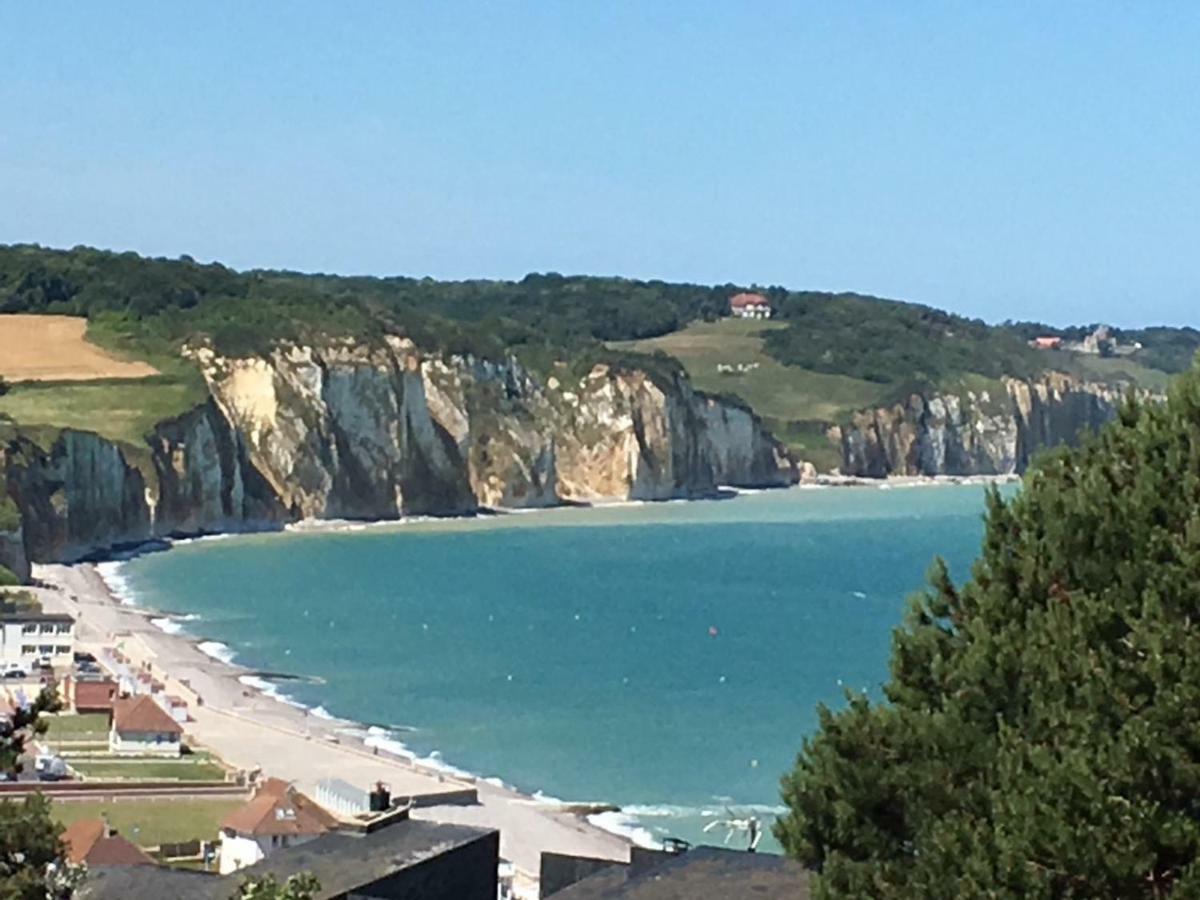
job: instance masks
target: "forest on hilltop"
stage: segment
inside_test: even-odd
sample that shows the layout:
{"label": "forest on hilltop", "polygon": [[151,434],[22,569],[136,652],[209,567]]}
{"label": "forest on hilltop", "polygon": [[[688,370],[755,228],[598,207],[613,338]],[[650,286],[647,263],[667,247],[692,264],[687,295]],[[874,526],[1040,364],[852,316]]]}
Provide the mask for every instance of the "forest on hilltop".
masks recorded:
{"label": "forest on hilltop", "polygon": [[[605,344],[669,334],[696,320],[714,320],[726,315],[728,296],[745,287],[731,284],[710,286],[608,277],[531,274],[520,280],[437,281],[429,278],[344,276],[263,270],[237,272],[217,263],[201,264],[187,257],[171,260],[79,247],[65,251],[18,244],[0,248],[0,312],[52,313],[87,316],[95,336],[163,352],[201,334],[229,354],[261,352],[275,342],[341,334],[371,341],[385,330],[408,335],[424,347],[494,359],[513,354],[536,371],[553,360],[598,359],[606,354]],[[1076,331],[1028,323],[994,325],[917,304],[847,293],[835,294],[770,287],[762,290],[771,300],[784,327],[765,336],[765,350],[783,364],[905,388],[935,385],[965,374],[1031,376],[1045,369],[1045,358],[1027,346],[1030,334],[1055,333],[1070,336]],[[1138,362],[1171,374],[1185,369],[1200,346],[1200,330],[1164,327],[1115,332],[1120,339],[1143,343]]]}

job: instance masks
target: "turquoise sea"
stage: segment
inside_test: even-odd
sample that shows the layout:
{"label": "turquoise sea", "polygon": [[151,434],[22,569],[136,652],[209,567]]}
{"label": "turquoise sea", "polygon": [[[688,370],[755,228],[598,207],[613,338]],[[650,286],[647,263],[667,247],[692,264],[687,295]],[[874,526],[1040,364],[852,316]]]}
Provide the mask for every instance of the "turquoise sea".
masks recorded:
{"label": "turquoise sea", "polygon": [[936,554],[944,556],[959,579],[967,574],[981,539],[984,489],[976,487],[846,488],[762,492],[727,500],[542,511],[477,519],[413,522],[321,534],[300,532],[196,541],[134,559],[107,574],[137,601],[180,617],[164,624],[206,639],[209,651],[257,669],[317,677],[318,683],[281,683],[277,689],[293,701],[367,726],[378,741],[402,742],[414,754],[561,799],[621,803],[627,816],[606,816],[606,825],[637,829],[642,839],[669,834],[720,843],[725,830],[701,831],[714,818],[753,813],[769,823],[779,804],[777,782],[816,723],[816,704],[841,705],[846,690],[876,692],[886,675],[890,635]]}

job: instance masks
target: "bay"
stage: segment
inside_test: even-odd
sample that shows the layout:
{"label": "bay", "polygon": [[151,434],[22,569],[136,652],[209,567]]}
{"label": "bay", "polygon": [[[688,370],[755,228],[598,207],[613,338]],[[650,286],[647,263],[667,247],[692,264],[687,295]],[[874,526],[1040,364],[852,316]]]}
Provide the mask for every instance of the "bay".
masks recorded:
{"label": "bay", "polygon": [[565,800],[620,803],[627,814],[605,824],[637,829],[643,839],[668,835],[721,843],[725,829],[703,827],[716,819],[754,814],[767,823],[779,808],[778,781],[816,725],[818,703],[841,707],[847,690],[877,694],[886,675],[890,635],[936,554],[945,558],[958,579],[966,576],[981,539],[984,489],[976,485],[899,489],[849,488],[763,492],[728,500],[551,510],[474,519],[418,521],[351,530],[273,534],[191,542],[127,562],[121,574],[139,603],[199,618],[185,624],[192,634],[225,644],[242,665],[318,678],[283,688],[295,700],[356,722],[381,724],[415,753]]}

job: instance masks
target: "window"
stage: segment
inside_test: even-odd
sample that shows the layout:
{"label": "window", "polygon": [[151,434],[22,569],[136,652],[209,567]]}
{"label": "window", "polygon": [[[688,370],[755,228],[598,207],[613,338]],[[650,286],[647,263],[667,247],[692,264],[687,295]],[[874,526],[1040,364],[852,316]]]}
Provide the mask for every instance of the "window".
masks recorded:
{"label": "window", "polygon": [[40,633],[45,634],[50,634],[54,632],[54,625],[50,623],[41,623],[39,629]]}
{"label": "window", "polygon": [[56,653],[59,655],[66,655],[71,654],[72,650],[70,646],[59,645],[56,649]]}
{"label": "window", "polygon": [[51,645],[39,645],[38,651],[43,655],[52,655],[54,652],[54,647]]}
{"label": "window", "polygon": [[33,634],[37,632],[37,625],[32,623],[28,624],[25,624],[22,629],[22,634]]}
{"label": "window", "polygon": [[36,652],[36,647],[32,645],[22,645],[22,655],[34,655]]}
{"label": "window", "polygon": [[61,635],[70,633],[72,628],[71,624],[59,624],[57,627],[57,633]]}

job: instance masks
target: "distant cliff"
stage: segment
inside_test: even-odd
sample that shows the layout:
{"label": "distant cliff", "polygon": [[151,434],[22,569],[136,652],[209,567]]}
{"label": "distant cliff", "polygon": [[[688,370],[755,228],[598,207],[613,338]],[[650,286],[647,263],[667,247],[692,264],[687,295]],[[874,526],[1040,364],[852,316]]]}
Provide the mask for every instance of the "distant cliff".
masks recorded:
{"label": "distant cliff", "polygon": [[847,423],[833,430],[830,437],[841,446],[842,474],[866,477],[884,477],[890,475],[962,475],[1023,473],[1036,453],[1048,447],[1076,444],[1082,434],[1093,431],[1115,418],[1124,395],[1122,389],[1053,373],[1034,380],[1004,378],[996,390],[965,390],[959,393],[912,394],[903,404],[861,411]]}
{"label": "distant cliff", "polygon": [[406,339],[389,337],[382,346],[364,347],[347,340],[316,346],[286,344],[263,356],[225,357],[204,346],[188,351],[208,382],[210,400],[184,415],[157,425],[143,449],[120,446],[89,433],[64,430],[48,448],[21,437],[9,441],[0,460],[7,491],[21,510],[24,552],[33,561],[72,560],[109,547],[170,535],[269,528],[304,518],[387,518],[416,514],[462,515],[483,507],[539,507],[570,501],[692,498],[712,495],[720,485],[763,487],[793,484],[797,466],[749,410],[693,391],[684,376],[652,378],[647,372],[597,366],[580,379],[564,372],[541,383],[514,361],[496,363],[461,357],[426,356]]}

